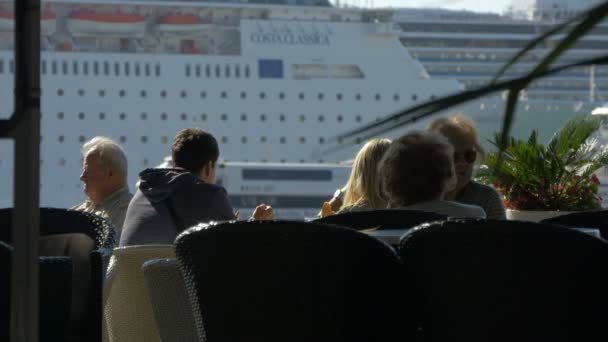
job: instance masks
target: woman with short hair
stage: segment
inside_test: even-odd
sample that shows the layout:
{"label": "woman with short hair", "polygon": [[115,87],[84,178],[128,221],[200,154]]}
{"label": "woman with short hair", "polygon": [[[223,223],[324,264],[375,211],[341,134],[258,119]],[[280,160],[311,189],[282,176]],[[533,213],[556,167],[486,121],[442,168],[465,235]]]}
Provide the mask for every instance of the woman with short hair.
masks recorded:
{"label": "woman with short hair", "polygon": [[474,166],[476,162],[481,163],[485,156],[485,150],[478,141],[475,125],[471,120],[461,114],[450,118],[440,118],[435,120],[429,125],[428,130],[439,133],[446,137],[452,145],[454,149],[454,163],[457,179],[456,186],[446,194],[446,199],[462,203],[476,205],[482,207],[486,213],[488,219],[498,219],[502,220],[506,219],[505,211],[500,194],[492,187],[476,182],[472,179]]}

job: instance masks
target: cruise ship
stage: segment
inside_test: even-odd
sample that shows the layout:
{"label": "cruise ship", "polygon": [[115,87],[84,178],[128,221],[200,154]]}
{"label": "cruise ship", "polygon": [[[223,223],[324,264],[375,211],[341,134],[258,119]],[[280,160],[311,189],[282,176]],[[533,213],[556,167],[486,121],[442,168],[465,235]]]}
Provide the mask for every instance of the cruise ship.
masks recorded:
{"label": "cruise ship", "polygon": [[[493,72],[530,38],[558,21],[556,7],[542,8],[550,2],[539,1],[526,18],[434,10],[368,9],[334,6],[325,0],[283,0],[240,2],[67,0],[43,2],[41,17],[42,46],[41,65],[42,89],[41,206],[69,207],[85,199],[79,179],[82,159],[79,151],[83,142],[97,135],[111,136],[123,145],[128,156],[130,184],[135,184],[139,170],[159,164],[170,151],[172,137],[180,128],[198,126],[213,133],[220,144],[221,156],[225,162],[246,162],[282,164],[329,163],[352,158],[360,145],[336,141],[335,136],[426,101],[488,82]],[[533,85],[521,103],[515,130],[525,136],[533,128],[542,128],[541,135],[548,136],[569,116],[595,107],[602,99],[602,89],[608,89],[605,67],[590,70],[576,70]],[[13,71],[13,3],[0,0],[0,85],[0,118],[11,114]],[[464,112],[476,121],[483,139],[489,137],[500,128],[504,97],[500,93],[441,114]],[[0,206],[12,205],[12,149],[10,143],[0,143],[0,172],[3,176]],[[608,27],[602,26],[567,58],[576,59],[600,52],[605,47]],[[550,42],[518,65],[509,77],[527,69],[550,48]],[[550,1],[568,6],[568,16],[592,4],[588,1]],[[425,127],[425,121],[387,135],[400,135],[405,129]],[[325,187],[329,196],[338,185],[337,181]],[[594,89],[585,95],[585,84]]]}

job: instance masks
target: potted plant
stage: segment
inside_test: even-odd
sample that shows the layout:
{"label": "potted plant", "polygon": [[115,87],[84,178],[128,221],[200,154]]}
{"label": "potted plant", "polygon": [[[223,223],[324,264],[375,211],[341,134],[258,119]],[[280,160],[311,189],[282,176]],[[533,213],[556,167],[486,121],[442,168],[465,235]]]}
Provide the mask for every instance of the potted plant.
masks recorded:
{"label": "potted plant", "polygon": [[500,138],[498,134],[491,143],[498,148],[503,148],[503,155],[498,152],[489,153],[478,175],[482,182],[493,185],[503,196],[508,218],[536,221],[568,212],[590,210],[600,208],[601,199],[598,195],[599,180],[594,172],[608,163],[608,150],[603,146],[599,146],[596,139],[592,137],[600,125],[600,119],[590,116],[575,116],[567,122],[563,128],[557,132],[546,146],[538,142],[537,132],[533,131],[528,140],[510,138],[504,146],[499,145]]}

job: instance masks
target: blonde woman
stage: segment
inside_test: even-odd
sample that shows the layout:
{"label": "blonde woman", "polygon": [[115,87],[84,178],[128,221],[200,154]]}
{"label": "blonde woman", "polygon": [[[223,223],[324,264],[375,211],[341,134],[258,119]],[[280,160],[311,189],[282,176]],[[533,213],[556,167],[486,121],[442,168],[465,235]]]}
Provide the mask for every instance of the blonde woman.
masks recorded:
{"label": "blonde woman", "polygon": [[456,186],[446,194],[445,199],[449,200],[482,207],[486,213],[488,219],[497,219],[502,220],[506,219],[505,209],[502,203],[501,197],[495,189],[489,186],[476,182],[472,179],[475,163],[481,163],[485,155],[485,150],[478,141],[477,135],[474,123],[468,118],[462,115],[458,115],[450,118],[440,118],[433,121],[428,128],[429,131],[436,132],[446,137],[454,148],[454,163],[457,179]]}
{"label": "blonde woman", "polygon": [[342,205],[338,213],[361,210],[386,208],[387,203],[382,192],[378,176],[378,165],[384,154],[388,149],[391,142],[389,139],[372,139],[366,143],[358,153],[355,159],[349,179],[344,189],[344,197]]}

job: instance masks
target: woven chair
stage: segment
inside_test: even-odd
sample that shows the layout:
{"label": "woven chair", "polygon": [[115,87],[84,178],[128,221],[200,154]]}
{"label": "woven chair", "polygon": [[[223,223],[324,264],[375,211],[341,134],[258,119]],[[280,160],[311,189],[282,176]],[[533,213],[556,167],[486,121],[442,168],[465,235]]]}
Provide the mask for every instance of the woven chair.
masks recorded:
{"label": "woven chair", "polygon": [[[43,342],[50,341],[66,341],[71,340],[69,336],[72,276],[72,262],[70,257],[39,257],[39,341]],[[13,248],[7,244],[0,242],[0,341],[10,341],[11,293],[11,263]]]}
{"label": "woven chair", "polygon": [[[101,217],[89,213],[59,208],[40,208],[40,228],[41,242],[56,235],[58,239],[51,244],[59,245],[59,250],[48,255],[55,256],[67,255],[70,250],[86,248],[87,243],[82,237],[90,237],[90,250],[88,257],[84,256],[84,262],[79,258],[75,258],[73,263],[75,267],[73,289],[71,334],[74,339],[95,342],[101,341],[102,334],[102,287],[107,267],[115,240],[115,229],[111,222]],[[0,209],[0,226],[7,227],[12,227],[12,208]],[[0,234],[0,240],[12,244],[12,229],[1,229]],[[82,243],[84,246],[73,246]],[[70,248],[64,247],[71,244]],[[45,250],[40,253],[44,255]]]}
{"label": "woven chair", "polygon": [[152,259],[167,258],[175,258],[175,245],[141,245],[115,248],[109,265],[104,292],[104,319],[106,327],[108,342],[151,342],[160,341],[153,310],[145,283],[142,266],[145,262]]}
{"label": "woven chair", "polygon": [[429,222],[445,220],[448,219],[446,215],[426,211],[405,209],[378,209],[380,210],[357,211],[333,215],[314,220],[313,222],[328,224],[334,224],[343,226],[357,230],[362,230],[377,227],[382,230],[389,229],[404,229],[414,227],[420,224]]}
{"label": "woven chair", "polygon": [[144,263],[143,270],[145,278],[145,282],[152,305],[161,341],[197,342],[198,338],[192,309],[182,274],[177,259],[154,259]]}
{"label": "woven chair", "polygon": [[409,294],[399,258],[390,247],[375,239],[353,230],[335,226],[301,222],[273,221],[269,222],[238,222],[196,226],[180,234],[176,240],[176,252],[194,308],[199,339],[209,342],[224,341],[306,342],[343,341],[410,341],[414,334],[412,306],[408,304]]}
{"label": "woven chair", "polygon": [[406,272],[414,282],[417,313],[422,334],[421,340],[430,342],[442,341],[607,341],[608,275],[606,268],[608,261],[608,245],[602,240],[581,232],[554,225],[516,221],[474,221],[470,220],[429,224],[415,229],[401,238],[400,253]]}
{"label": "woven chair", "polygon": [[592,228],[596,228],[600,230],[600,233],[603,238],[608,240],[608,210],[596,210],[594,211],[586,211],[567,214],[546,219],[541,222],[545,223],[556,224],[569,227]]}

